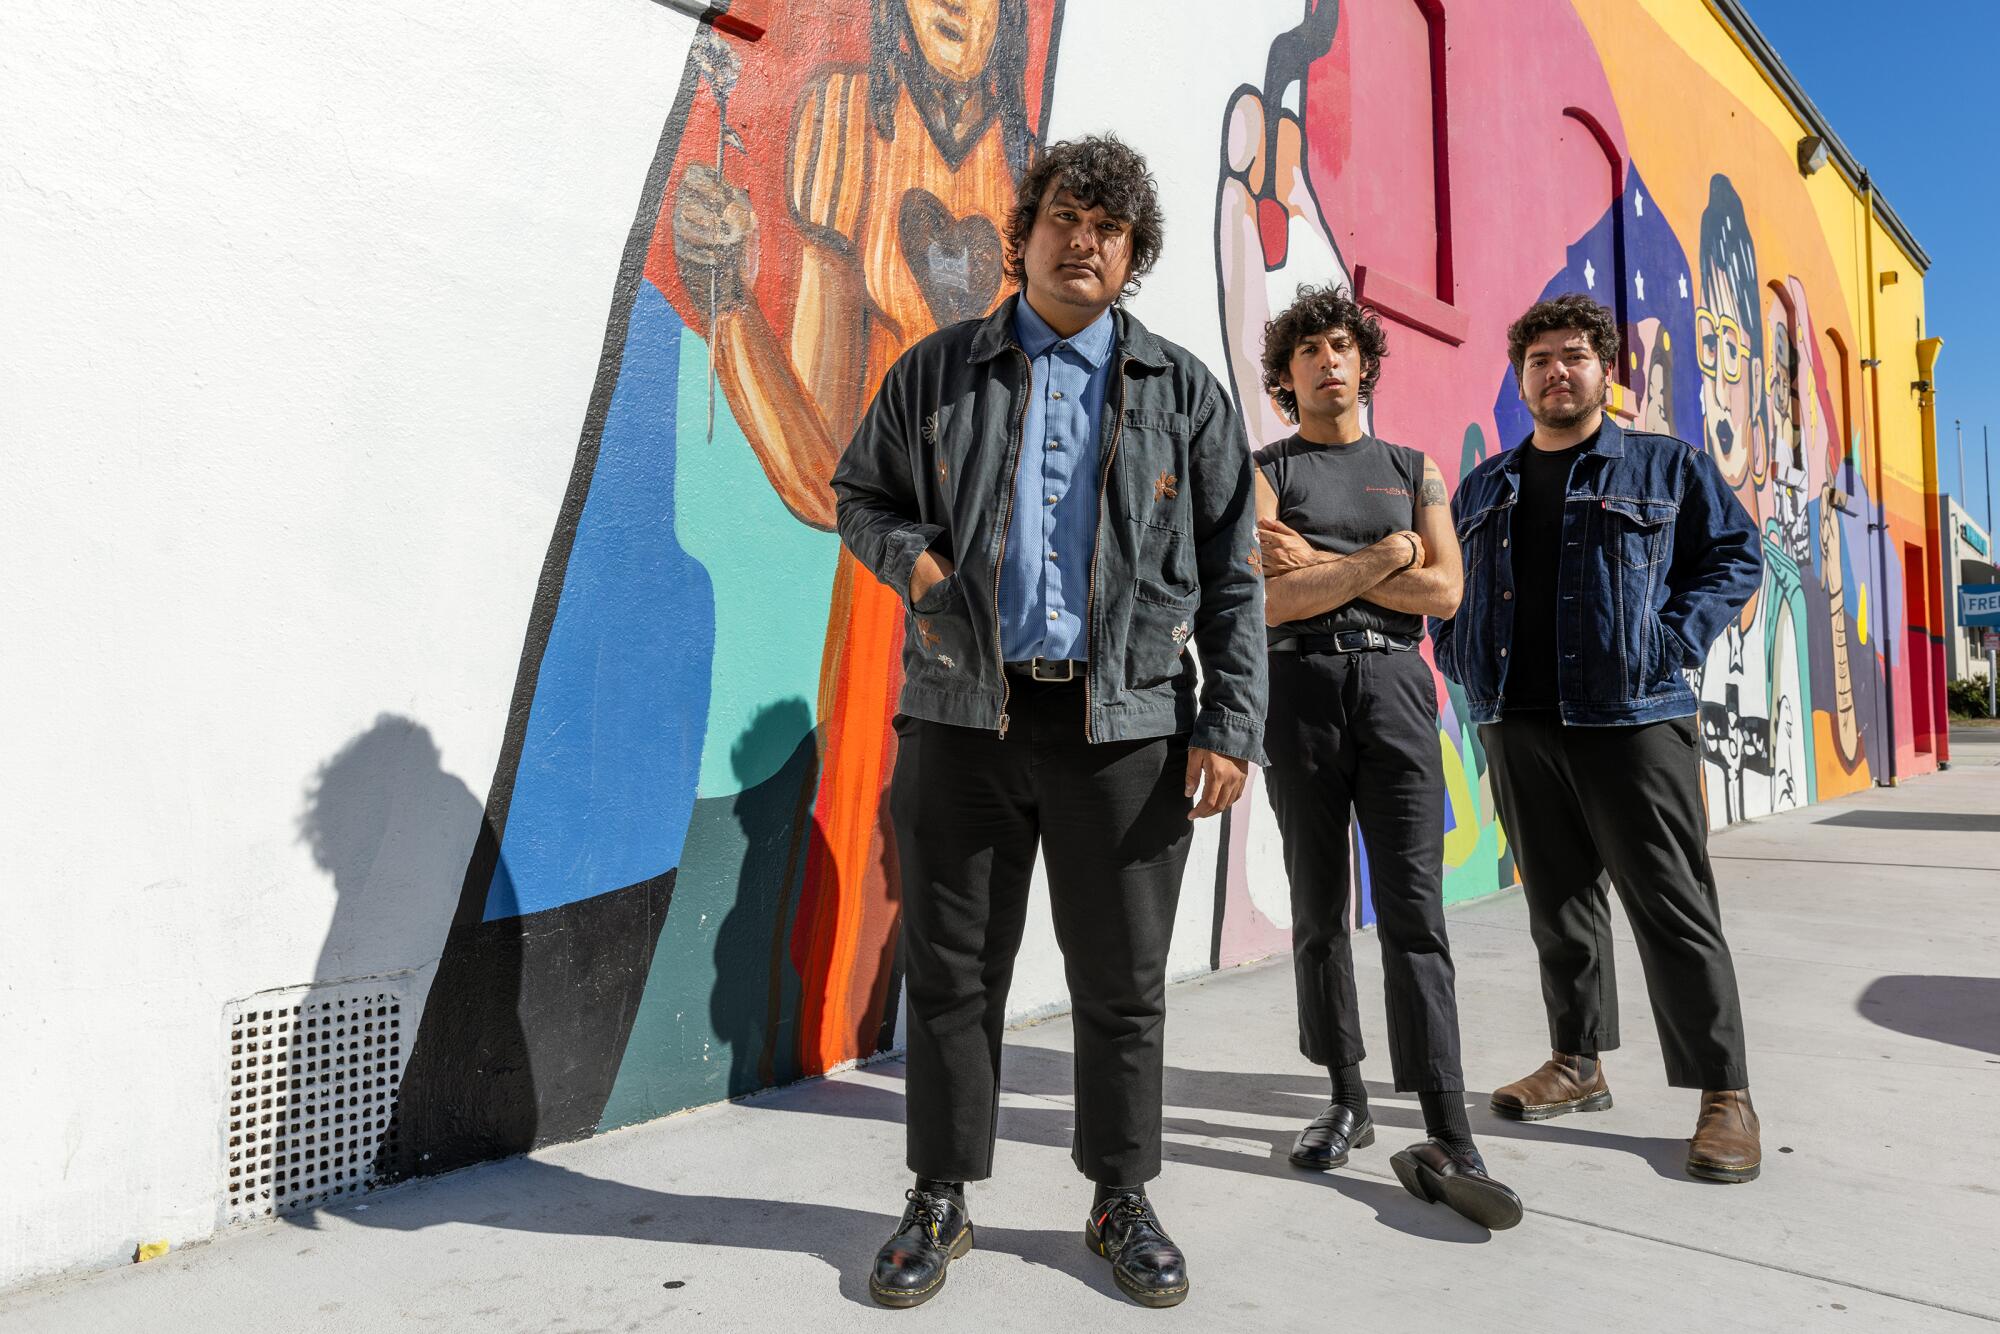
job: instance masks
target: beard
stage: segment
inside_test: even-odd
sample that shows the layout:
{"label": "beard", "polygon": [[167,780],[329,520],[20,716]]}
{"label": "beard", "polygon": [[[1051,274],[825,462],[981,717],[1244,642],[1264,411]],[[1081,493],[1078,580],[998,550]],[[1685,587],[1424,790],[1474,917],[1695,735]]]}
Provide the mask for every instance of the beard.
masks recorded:
{"label": "beard", "polygon": [[1552,402],[1545,396],[1530,407],[1530,415],[1538,425],[1559,430],[1574,427],[1602,408],[1607,400],[1607,386],[1601,386],[1593,398],[1573,391],[1567,406],[1558,401]]}

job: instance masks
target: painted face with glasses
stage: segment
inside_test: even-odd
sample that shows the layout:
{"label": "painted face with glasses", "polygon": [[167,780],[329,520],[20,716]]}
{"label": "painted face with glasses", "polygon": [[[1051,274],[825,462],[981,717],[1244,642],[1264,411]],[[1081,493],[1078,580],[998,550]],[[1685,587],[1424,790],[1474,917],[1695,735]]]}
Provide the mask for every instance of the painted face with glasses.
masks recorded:
{"label": "painted face with glasses", "polygon": [[1753,397],[1760,371],[1750,353],[1739,310],[1726,275],[1712,271],[1706,275],[1707,304],[1695,309],[1696,354],[1705,383],[1704,430],[1706,448],[1731,486],[1740,490],[1753,474]]}

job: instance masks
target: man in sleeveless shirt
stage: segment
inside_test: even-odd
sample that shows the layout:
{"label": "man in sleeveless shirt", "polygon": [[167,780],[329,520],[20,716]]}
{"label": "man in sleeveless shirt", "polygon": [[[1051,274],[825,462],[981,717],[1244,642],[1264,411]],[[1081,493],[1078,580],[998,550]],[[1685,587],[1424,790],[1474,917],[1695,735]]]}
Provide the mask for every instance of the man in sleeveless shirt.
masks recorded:
{"label": "man in sleeveless shirt", "polygon": [[1362,415],[1379,377],[1386,341],[1376,318],[1341,289],[1301,287],[1293,305],[1266,325],[1262,364],[1265,388],[1298,432],[1257,452],[1259,531],[1266,583],[1271,703],[1266,725],[1267,786],[1281,833],[1290,888],[1301,1051],[1331,1072],[1333,1101],[1297,1138],[1290,1160],[1308,1171],[1340,1167],[1376,1137],[1360,1066],[1364,1056],[1352,955],[1353,886],[1349,820],[1358,821],[1383,957],[1391,1065],[1395,1088],[1420,1096],[1428,1138],[1393,1155],[1391,1165],[1408,1190],[1494,1230],[1518,1224],[1522,1209],[1515,1193],[1488,1175],[1466,1121],[1454,976],[1442,906],[1444,792],[1435,680],[1419,653],[1425,616],[1450,616],[1461,597],[1461,566],[1441,472],[1420,452],[1370,435]]}
{"label": "man in sleeveless shirt", "polygon": [[[1671,436],[1623,428],[1605,412],[1608,377],[1621,351],[1614,312],[1577,292],[1535,304],[1508,329],[1509,356],[1535,429],[1529,438],[1465,474],[1453,504],[1467,572],[1462,608],[1435,628],[1439,668],[1463,686],[1490,763],[1499,815],[1520,867],[1550,1030],[1552,1058],[1523,1079],[1494,1090],[1492,1111],[1511,1120],[1539,1120],[1612,1106],[1600,1055],[1620,1044],[1607,880],[1616,887],[1638,947],[1670,1085],[1703,1091],[1685,1166],[1691,1176],[1725,1182],[1748,1182],[1760,1172],[1760,1127],[1749,1096],[1741,1004],[1707,845],[1696,698],[1685,677],[1761,585],[1762,541],[1711,455]],[[1714,337],[1696,353],[1707,359],[1729,354]]]}

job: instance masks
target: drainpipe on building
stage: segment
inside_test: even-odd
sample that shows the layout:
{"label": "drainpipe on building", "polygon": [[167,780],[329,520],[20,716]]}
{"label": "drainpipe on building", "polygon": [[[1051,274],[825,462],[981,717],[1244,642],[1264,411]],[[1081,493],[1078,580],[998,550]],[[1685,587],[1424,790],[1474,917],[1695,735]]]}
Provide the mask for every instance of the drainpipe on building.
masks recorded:
{"label": "drainpipe on building", "polygon": [[1870,375],[1870,400],[1875,451],[1873,504],[1881,519],[1870,518],[1868,525],[1874,544],[1878,578],[1875,599],[1883,667],[1880,676],[1883,727],[1886,739],[1886,773],[1875,780],[1878,785],[1895,786],[1897,753],[1893,693],[1893,655],[1896,645],[1888,624],[1889,584],[1886,543],[1887,520],[1882,453],[1880,370],[1876,296],[1879,279],[1873,256],[1873,234],[1875,227],[1875,201],[1871,175],[1864,167],[1860,173],[1864,192],[1864,248],[1869,356],[1863,363]]}
{"label": "drainpipe on building", "polygon": [[[1919,379],[1912,386],[1917,389],[1924,456],[1924,476],[1927,499],[1925,577],[1931,597],[1941,598],[1945,582],[1943,565],[1944,527],[1940,520],[1936,428],[1936,366],[1945,340],[1935,336],[1918,340],[1916,350]],[[1929,677],[1930,718],[1926,721],[1933,740],[1933,753],[1940,769],[1948,768],[1950,759],[1949,740],[1948,678],[1941,643],[1933,642],[1933,625],[1927,613],[1925,620],[1926,662],[1922,665]],[[1943,603],[1938,601],[1939,627],[1943,624]]]}

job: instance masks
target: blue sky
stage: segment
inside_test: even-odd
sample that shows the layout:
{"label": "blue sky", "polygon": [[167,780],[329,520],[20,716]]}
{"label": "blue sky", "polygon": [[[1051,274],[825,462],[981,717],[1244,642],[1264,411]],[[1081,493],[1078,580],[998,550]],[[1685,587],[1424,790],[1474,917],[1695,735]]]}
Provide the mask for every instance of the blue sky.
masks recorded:
{"label": "blue sky", "polygon": [[2000,43],[2000,5],[1974,0],[1882,6],[1877,0],[1743,0],[1749,14],[1933,260],[1926,277],[1927,331],[1946,340],[1937,371],[1940,489],[1957,492],[1958,455],[1952,428],[1954,417],[1964,421],[1968,508],[1983,522],[1987,516],[1986,481],[1981,459],[1980,426],[1991,427],[1995,494],[2000,497],[2000,265],[1995,220],[2000,214],[2000,152],[1993,143],[2000,126],[1993,60]]}

